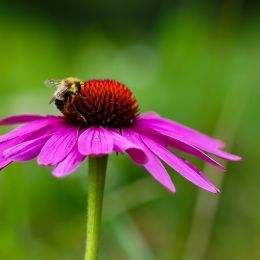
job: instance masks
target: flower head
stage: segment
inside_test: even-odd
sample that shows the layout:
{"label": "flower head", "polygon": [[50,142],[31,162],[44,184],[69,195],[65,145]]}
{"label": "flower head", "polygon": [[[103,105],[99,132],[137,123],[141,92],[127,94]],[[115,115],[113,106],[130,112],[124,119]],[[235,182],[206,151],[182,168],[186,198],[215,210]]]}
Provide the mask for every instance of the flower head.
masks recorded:
{"label": "flower head", "polygon": [[215,193],[220,192],[204,175],[204,174],[189,162],[175,154],[176,150],[195,156],[223,170],[223,166],[207,154],[208,153],[227,160],[240,160],[240,157],[223,151],[224,143],[173,121],[163,118],[154,113],[139,114],[139,108],[131,91],[124,85],[113,80],[92,80],[84,82],[79,94],[73,97],[68,96],[62,110],[63,116],[22,115],[18,116],[13,116],[0,120],[0,125],[23,124],[5,135],[0,136],[0,169],[4,168],[13,162],[29,161],[37,157],[38,164],[53,167],[53,175],[57,177],[63,177],[73,172],[88,156],[100,156],[109,154],[113,152],[120,153],[127,153],[135,164],[141,165],[160,183],[172,192],[175,192],[175,187],[162,162],[163,161],[188,180],[203,189]]}

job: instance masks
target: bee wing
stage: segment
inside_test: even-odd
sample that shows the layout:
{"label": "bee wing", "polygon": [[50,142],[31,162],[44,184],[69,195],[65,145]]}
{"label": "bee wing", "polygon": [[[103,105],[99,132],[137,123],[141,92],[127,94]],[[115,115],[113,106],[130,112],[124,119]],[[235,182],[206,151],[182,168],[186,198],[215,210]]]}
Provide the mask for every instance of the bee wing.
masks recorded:
{"label": "bee wing", "polygon": [[49,103],[50,105],[55,99],[59,98],[58,99],[63,97],[64,93],[66,93],[67,89],[68,91],[69,86],[65,87],[63,89],[59,90],[56,91],[55,94],[52,98]]}
{"label": "bee wing", "polygon": [[70,87],[71,86],[64,86],[63,88],[58,90],[57,92],[57,96],[63,96]]}
{"label": "bee wing", "polygon": [[58,87],[60,84],[62,80],[54,79],[48,79],[44,81],[45,85],[49,87]]}
{"label": "bee wing", "polygon": [[49,102],[49,104],[53,103],[55,99],[54,95]]}

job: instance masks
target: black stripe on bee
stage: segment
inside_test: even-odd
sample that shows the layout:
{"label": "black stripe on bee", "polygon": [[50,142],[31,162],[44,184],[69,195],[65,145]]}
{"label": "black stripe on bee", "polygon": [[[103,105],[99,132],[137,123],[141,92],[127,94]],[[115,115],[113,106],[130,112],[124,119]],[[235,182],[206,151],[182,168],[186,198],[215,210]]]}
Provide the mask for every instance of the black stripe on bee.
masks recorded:
{"label": "black stripe on bee", "polygon": [[57,109],[62,110],[65,108],[65,102],[66,101],[62,100],[55,99],[55,104],[57,108]]}

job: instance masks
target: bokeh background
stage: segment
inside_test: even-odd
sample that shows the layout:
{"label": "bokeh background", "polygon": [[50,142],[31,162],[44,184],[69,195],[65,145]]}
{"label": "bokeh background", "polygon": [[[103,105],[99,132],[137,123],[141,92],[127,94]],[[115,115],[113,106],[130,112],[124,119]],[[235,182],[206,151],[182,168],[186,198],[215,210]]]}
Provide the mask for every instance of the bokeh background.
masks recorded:
{"label": "bokeh background", "polygon": [[[74,76],[84,79],[101,78],[111,78],[124,82],[134,91],[142,111],[156,111],[160,114],[223,140],[227,143],[227,150],[243,156],[243,161],[227,165],[228,173],[222,173],[196,159],[190,158],[223,191],[218,196],[201,191],[168,168],[177,188],[177,194],[171,194],[152,179],[144,169],[133,164],[127,156],[111,156],[109,162],[105,199],[100,259],[152,260],[159,259],[201,260],[206,259],[260,259],[260,177],[259,170],[260,126],[259,113],[260,88],[260,15],[259,1],[240,0],[212,1],[135,0],[87,1],[81,0],[63,1],[0,0],[0,92],[1,102],[0,117],[22,113],[59,114],[53,105],[47,104],[54,90],[44,87],[44,79]],[[51,169],[38,166],[35,162],[11,165],[0,173],[0,260],[84,259],[87,181],[87,164],[83,165],[78,171],[63,179],[57,180],[50,173]],[[6,127],[0,129],[2,134],[10,129]]]}

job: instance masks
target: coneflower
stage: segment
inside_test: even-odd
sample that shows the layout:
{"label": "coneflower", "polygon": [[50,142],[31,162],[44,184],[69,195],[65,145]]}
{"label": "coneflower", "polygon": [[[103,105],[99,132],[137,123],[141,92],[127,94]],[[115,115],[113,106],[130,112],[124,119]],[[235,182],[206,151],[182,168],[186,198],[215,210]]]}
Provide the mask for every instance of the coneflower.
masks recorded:
{"label": "coneflower", "polygon": [[[0,121],[0,125],[23,124],[5,135],[0,136],[0,169],[4,168],[13,162],[29,161],[37,157],[38,164],[53,167],[52,174],[59,178],[63,177],[75,171],[85,159],[89,157],[89,174],[88,223],[88,238],[86,259],[91,260],[96,259],[97,255],[102,202],[107,160],[108,155],[114,152],[119,153],[127,153],[135,164],[142,165],[150,173],[152,177],[171,192],[175,192],[175,187],[162,162],[166,163],[182,176],[199,187],[216,194],[220,191],[204,176],[205,175],[188,161],[178,156],[173,152],[176,150],[193,155],[223,170],[223,166],[206,153],[212,154],[223,159],[236,161],[242,158],[223,151],[224,143],[189,128],[176,122],[161,117],[155,113],[140,114],[138,105],[131,91],[123,84],[113,80],[90,80],[84,82],[79,94],[80,98],[71,100],[62,116],[21,115],[8,117]],[[169,147],[174,148],[169,151]]]}

